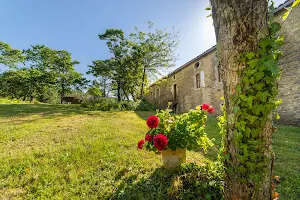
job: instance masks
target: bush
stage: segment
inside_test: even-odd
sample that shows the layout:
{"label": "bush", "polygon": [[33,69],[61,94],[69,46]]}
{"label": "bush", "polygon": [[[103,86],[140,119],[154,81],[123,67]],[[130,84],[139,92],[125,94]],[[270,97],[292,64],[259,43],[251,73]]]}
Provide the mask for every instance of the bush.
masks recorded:
{"label": "bush", "polygon": [[138,101],[138,104],[136,108],[136,111],[152,111],[156,110],[156,107],[150,103],[147,99],[143,98],[139,103]]}
{"label": "bush", "polygon": [[123,101],[119,102],[114,98],[95,98],[97,99],[92,99],[84,100],[81,104],[82,107],[87,108],[92,110],[109,111],[127,111],[131,110],[142,111],[150,111],[155,110],[155,107],[151,104],[145,99],[142,100],[137,102],[129,101]]}
{"label": "bush", "polygon": [[109,111],[117,111],[134,110],[135,108],[135,103],[130,101],[126,101],[118,102],[116,99],[112,98],[96,98],[98,99],[94,99],[84,100],[81,104],[81,106],[92,110]]}

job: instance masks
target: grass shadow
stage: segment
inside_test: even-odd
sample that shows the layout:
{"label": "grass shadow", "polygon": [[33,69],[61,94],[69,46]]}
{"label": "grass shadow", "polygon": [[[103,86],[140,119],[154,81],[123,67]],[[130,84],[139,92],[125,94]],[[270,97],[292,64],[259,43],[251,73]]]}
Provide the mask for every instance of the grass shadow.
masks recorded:
{"label": "grass shadow", "polygon": [[151,199],[155,200],[164,199],[177,199],[170,196],[171,189],[174,182],[179,173],[179,170],[168,170],[162,167],[155,169],[153,173],[148,177],[143,177],[138,180],[136,175],[132,175],[128,177],[122,177],[119,175],[124,175],[124,171],[122,170],[118,174],[116,178],[121,180],[121,182],[114,194],[113,194],[107,199],[117,200],[122,199],[126,200],[131,199]]}

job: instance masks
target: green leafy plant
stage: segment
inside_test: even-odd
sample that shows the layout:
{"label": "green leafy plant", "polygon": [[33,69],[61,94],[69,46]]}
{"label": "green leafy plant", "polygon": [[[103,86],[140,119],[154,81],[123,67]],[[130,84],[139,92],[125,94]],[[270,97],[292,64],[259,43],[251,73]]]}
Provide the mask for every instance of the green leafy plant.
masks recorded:
{"label": "green leafy plant", "polygon": [[213,107],[206,104],[201,105],[203,106],[199,106],[194,110],[190,110],[189,112],[179,115],[171,115],[172,110],[168,109],[157,112],[156,116],[150,116],[147,121],[147,123],[149,130],[146,135],[144,140],[140,140],[137,147],[141,149],[146,141],[145,147],[147,149],[145,150],[157,152],[163,150],[169,149],[173,150],[182,149],[193,150],[201,148],[206,152],[208,148],[213,146],[213,142],[208,138],[205,132],[205,123],[207,119],[206,112],[212,113],[214,109]]}

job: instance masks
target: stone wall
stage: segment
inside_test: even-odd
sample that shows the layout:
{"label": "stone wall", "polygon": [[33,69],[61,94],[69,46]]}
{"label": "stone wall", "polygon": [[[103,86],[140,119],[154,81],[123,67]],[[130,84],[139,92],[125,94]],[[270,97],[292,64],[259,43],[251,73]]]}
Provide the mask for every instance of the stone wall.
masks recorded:
{"label": "stone wall", "polygon": [[[219,75],[217,67],[218,62],[216,56],[216,48],[212,46],[212,48],[180,67],[172,73],[165,79],[159,83],[150,87],[150,91],[146,94],[146,98],[160,109],[167,108],[168,102],[172,102],[171,108],[176,109],[177,113],[185,112],[196,107],[197,106],[206,103],[213,105],[216,109],[216,114],[221,114],[221,106],[224,102],[220,99],[223,95],[223,86],[221,82],[219,82]],[[281,116],[280,123],[300,125],[300,5],[298,7],[294,9],[286,21],[283,23],[281,33],[279,33],[285,37],[285,44],[282,49],[283,56],[279,63],[282,65],[282,77],[279,83],[279,98],[283,99],[283,103],[278,109],[278,111]],[[197,74],[201,74],[202,70],[204,73],[204,85],[202,84],[200,88],[197,88],[195,78]],[[281,21],[280,17],[284,14],[285,10],[284,8],[276,12],[276,20]],[[174,85],[176,85],[176,100],[174,97]],[[198,67],[194,67],[197,62],[201,63]]]}
{"label": "stone wall", "polygon": [[[285,40],[285,43],[282,49],[283,56],[280,61],[280,63],[282,66],[282,72],[281,79],[279,82],[279,96],[283,101],[282,105],[278,109],[278,111],[281,116],[280,123],[288,124],[292,124],[300,126],[300,6],[297,6],[291,13],[287,19],[282,25],[282,28],[280,34],[284,36]],[[278,16],[282,16],[285,10],[278,13]]]}
{"label": "stone wall", "polygon": [[[188,63],[183,67],[179,70],[175,72],[170,74],[165,80],[161,80],[159,84],[152,85],[150,91],[146,95],[149,101],[155,105],[159,108],[163,109],[167,107],[168,102],[172,102],[171,108],[175,109],[179,113],[186,112],[191,109],[193,109],[197,106],[206,103],[213,105],[216,109],[216,113],[220,113],[220,106],[222,103],[221,99],[220,99],[223,94],[222,87],[222,83],[218,81],[217,66],[217,60],[215,55],[216,51],[214,47],[212,50],[199,56]],[[201,87],[197,88],[197,83],[196,78],[200,78],[200,86]],[[176,84],[176,99],[175,96],[175,86]],[[201,80],[201,73],[202,74],[202,83]],[[204,73],[204,80],[203,78]]]}

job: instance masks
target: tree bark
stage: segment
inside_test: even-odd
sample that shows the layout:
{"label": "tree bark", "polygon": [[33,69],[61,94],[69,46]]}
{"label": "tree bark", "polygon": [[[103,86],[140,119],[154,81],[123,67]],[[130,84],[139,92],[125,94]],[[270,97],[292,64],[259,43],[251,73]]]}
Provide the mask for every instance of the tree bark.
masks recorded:
{"label": "tree bark", "polygon": [[117,81],[117,94],[118,102],[122,101],[121,100],[121,85],[120,81]]}
{"label": "tree bark", "polygon": [[144,94],[144,84],[146,73],[146,67],[144,67],[143,72],[142,79],[141,88],[140,95],[140,99],[142,99]]}
{"label": "tree bark", "polygon": [[[234,142],[235,134],[235,121],[236,117],[233,109],[234,105],[230,97],[236,94],[236,88],[242,76],[238,73],[246,67],[243,63],[239,62],[239,56],[243,53],[256,51],[258,48],[258,42],[268,34],[268,23],[267,12],[268,4],[267,0],[210,0],[212,8],[212,12],[217,42],[217,54],[222,73],[227,120],[226,129],[226,134],[224,144],[225,150],[229,156],[229,159],[225,161],[226,174],[225,187],[225,199],[235,200],[254,199],[271,199],[272,165],[272,128],[270,119],[263,127],[263,130],[260,134],[260,138],[264,139],[265,150],[264,155],[269,160],[267,169],[264,173],[261,183],[255,183],[251,180],[247,180],[246,182],[242,182],[243,175],[239,172],[238,168],[241,164],[237,157],[239,151]],[[259,190],[256,189],[259,185]]]}

